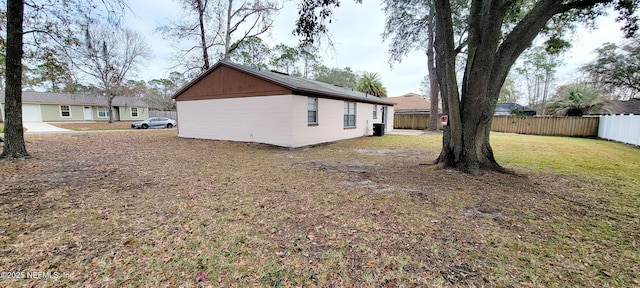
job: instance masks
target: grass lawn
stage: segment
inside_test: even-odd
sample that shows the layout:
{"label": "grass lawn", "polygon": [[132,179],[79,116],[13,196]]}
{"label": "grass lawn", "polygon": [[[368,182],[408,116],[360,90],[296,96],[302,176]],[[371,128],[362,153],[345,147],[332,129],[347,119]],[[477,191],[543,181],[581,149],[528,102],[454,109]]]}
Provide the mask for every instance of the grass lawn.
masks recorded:
{"label": "grass lawn", "polygon": [[265,145],[177,138],[175,129],[138,132],[26,135],[31,159],[0,161],[0,272],[25,272],[56,272],[58,279],[0,279],[0,286],[143,287],[193,286],[212,287],[258,286],[419,287],[483,286],[516,287],[640,287],[640,178],[640,149],[607,141],[492,133],[492,142],[498,161],[527,177],[490,173],[474,176],[418,164],[431,162],[439,153],[440,135],[368,137],[305,149],[289,150]]}

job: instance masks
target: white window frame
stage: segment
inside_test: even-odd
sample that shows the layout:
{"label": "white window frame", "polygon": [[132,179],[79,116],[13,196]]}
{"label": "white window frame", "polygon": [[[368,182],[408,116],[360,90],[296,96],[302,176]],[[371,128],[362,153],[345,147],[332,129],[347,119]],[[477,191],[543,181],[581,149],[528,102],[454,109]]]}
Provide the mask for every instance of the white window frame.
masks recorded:
{"label": "white window frame", "polygon": [[[71,110],[71,106],[69,105],[59,105],[60,115],[63,118],[70,118],[72,117]],[[67,110],[68,114],[66,117],[64,114],[63,107],[67,107]]]}
{"label": "white window frame", "polygon": [[[132,107],[131,106],[130,111],[131,118],[139,118],[140,116],[139,108],[137,107]],[[136,112],[135,113],[136,115],[134,116],[134,108]]]}
{"label": "white window frame", "polygon": [[[313,126],[318,125],[318,102],[319,102],[317,97],[308,97],[307,108],[307,115],[308,125]],[[310,121],[310,114],[311,112],[315,112],[315,121]],[[313,105],[314,110],[310,110],[311,107],[310,106],[312,100],[314,101]]]}
{"label": "white window frame", "polygon": [[[357,123],[357,119],[356,102],[350,101],[345,101],[344,104],[344,116],[343,120],[344,128],[356,128]],[[354,125],[349,125],[352,124]]]}
{"label": "white window frame", "polygon": [[[102,107],[98,107],[97,110],[98,118],[109,118],[110,116],[110,112],[111,112],[109,108],[104,106],[100,106]],[[103,114],[106,116],[101,116],[101,114]]]}
{"label": "white window frame", "polygon": [[373,115],[372,114],[373,118],[373,119],[377,119],[377,110],[378,106],[377,104],[373,104],[373,113],[372,111]]}

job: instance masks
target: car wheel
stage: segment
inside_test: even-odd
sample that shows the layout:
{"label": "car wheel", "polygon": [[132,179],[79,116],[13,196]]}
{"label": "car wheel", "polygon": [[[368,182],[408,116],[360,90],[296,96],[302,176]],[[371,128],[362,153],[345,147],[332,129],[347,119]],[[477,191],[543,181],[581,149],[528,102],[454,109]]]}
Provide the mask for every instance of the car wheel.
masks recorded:
{"label": "car wheel", "polygon": [[173,124],[169,123],[166,125],[166,128],[173,128]]}
{"label": "car wheel", "polygon": [[148,129],[149,128],[148,124],[142,124],[141,127],[143,129]]}

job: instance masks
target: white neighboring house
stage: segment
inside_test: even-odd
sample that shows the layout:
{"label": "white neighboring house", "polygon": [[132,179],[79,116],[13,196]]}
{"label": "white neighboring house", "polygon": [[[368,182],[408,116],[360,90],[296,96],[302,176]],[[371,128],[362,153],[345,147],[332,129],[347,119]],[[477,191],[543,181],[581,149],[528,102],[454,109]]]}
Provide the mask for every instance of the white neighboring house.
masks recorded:
{"label": "white neighboring house", "polygon": [[292,76],[278,72],[256,69],[222,60],[174,94],[177,108],[178,137],[263,143],[286,147],[299,147],[340,140],[372,135],[374,124],[385,124],[386,132],[393,129],[393,107],[394,103],[375,96],[325,83]]}

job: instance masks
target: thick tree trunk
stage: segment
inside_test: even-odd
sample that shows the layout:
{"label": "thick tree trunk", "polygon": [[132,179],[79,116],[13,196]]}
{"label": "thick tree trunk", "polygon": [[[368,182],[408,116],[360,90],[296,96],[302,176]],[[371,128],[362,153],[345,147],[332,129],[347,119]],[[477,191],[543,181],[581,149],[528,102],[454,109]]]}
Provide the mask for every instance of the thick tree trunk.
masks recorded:
{"label": "thick tree trunk", "polygon": [[434,30],[435,26],[434,15],[434,9],[430,9],[429,12],[430,23],[428,27],[428,33],[427,52],[426,51],[429,77],[430,93],[430,113],[428,121],[428,129],[434,131],[438,129],[437,125],[439,116],[438,108],[439,88],[437,76],[435,56],[434,53]]}
{"label": "thick tree trunk", "polygon": [[27,152],[25,144],[22,117],[22,107],[21,90],[22,86],[23,25],[24,1],[7,1],[7,31],[6,64],[5,114],[5,139],[3,152],[0,156],[0,158],[21,158],[30,156]]}
{"label": "thick tree trunk", "polygon": [[[498,45],[497,39],[500,34],[501,13],[500,8],[489,2],[474,1],[471,8],[470,30],[478,33],[470,33],[466,68],[462,86],[462,94],[459,98],[455,68],[456,53],[454,45],[450,3],[446,0],[434,1],[437,14],[436,25],[436,66],[440,87],[440,91],[444,101],[444,112],[448,114],[449,124],[444,127],[442,151],[436,162],[447,167],[452,167],[470,174],[480,174],[482,170],[496,170],[505,171],[495,160],[489,140],[491,121],[500,89],[494,91],[491,78],[496,76],[490,73],[494,67],[495,52]],[[488,14],[496,14],[488,17],[491,21],[481,18]],[[491,38],[496,41],[483,41],[483,37]],[[474,15],[475,12],[483,11]]]}
{"label": "thick tree trunk", "polygon": [[443,135],[443,149],[436,162],[447,167],[452,167],[471,174],[478,174],[483,170],[493,170],[508,172],[496,162],[489,140],[491,123],[499,93],[510,69],[520,55],[528,47],[553,16],[575,9],[590,7],[599,3],[610,2],[605,0],[593,0],[575,1],[539,0],[535,2],[528,13],[513,28],[508,34],[504,35],[502,29],[503,20],[513,1],[483,0],[472,0],[469,15],[467,59],[460,98],[457,83],[455,66],[456,58],[453,33],[452,12],[449,0],[434,0],[436,15],[436,67],[441,95],[443,99],[443,111],[448,114],[449,124],[445,127]]}
{"label": "thick tree trunk", "polygon": [[490,132],[492,116],[486,117],[480,110],[471,114],[465,113],[460,119],[463,129],[452,129],[452,125],[445,126],[443,136],[443,148],[436,162],[447,167],[455,168],[461,171],[475,175],[480,174],[482,170],[490,170],[504,172],[509,172],[499,165],[495,159],[490,143]]}

